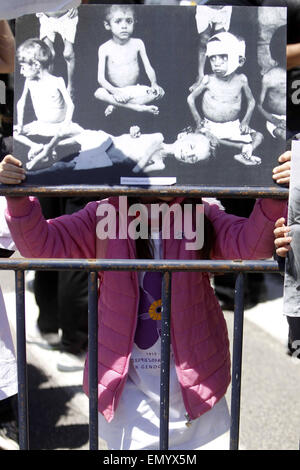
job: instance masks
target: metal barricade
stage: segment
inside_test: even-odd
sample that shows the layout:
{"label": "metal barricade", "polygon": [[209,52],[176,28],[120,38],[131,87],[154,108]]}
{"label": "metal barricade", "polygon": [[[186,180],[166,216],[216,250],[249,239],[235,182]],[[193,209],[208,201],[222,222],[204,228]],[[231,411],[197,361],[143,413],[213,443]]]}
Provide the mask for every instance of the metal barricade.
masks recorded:
{"label": "metal barricade", "polygon": [[271,261],[186,261],[126,260],[67,260],[12,259],[8,260],[0,260],[0,270],[15,270],[17,341],[17,358],[19,395],[18,399],[19,411],[19,441],[21,450],[29,449],[28,387],[27,380],[25,325],[25,299],[24,274],[26,270],[84,270],[88,272],[88,334],[89,342],[88,347],[89,369],[89,428],[90,450],[98,450],[98,356],[97,333],[98,326],[97,295],[97,272],[113,270],[138,271],[159,271],[163,273],[162,286],[162,321],[161,344],[161,378],[160,401],[160,450],[168,450],[169,389],[170,337],[171,309],[171,280],[172,272],[179,271],[197,271],[218,273],[231,272],[237,273],[235,299],[233,342],[231,407],[230,450],[237,450],[239,445],[239,431],[243,333],[244,301],[243,274],[247,272],[278,272],[277,262]]}

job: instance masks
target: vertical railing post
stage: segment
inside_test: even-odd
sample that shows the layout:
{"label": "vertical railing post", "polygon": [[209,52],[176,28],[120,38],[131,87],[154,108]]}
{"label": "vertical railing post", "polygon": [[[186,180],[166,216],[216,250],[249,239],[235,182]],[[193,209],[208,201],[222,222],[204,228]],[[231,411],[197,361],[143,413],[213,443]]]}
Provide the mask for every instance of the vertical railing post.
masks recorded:
{"label": "vertical railing post", "polygon": [[89,365],[88,370],[89,392],[89,434],[90,450],[98,450],[98,313],[97,276],[97,272],[89,272],[88,277],[88,361]]}
{"label": "vertical railing post", "polygon": [[24,278],[24,271],[16,270],[15,275],[16,303],[16,332],[17,354],[18,387],[18,413],[19,435],[19,442],[20,450],[29,450],[28,400],[28,383],[27,372],[26,349],[26,339],[25,316],[25,301]]}
{"label": "vertical railing post", "polygon": [[240,410],[241,379],[242,363],[243,332],[244,306],[244,277],[242,273],[239,273],[236,280],[235,289],[235,301],[234,318],[233,341],[232,372],[231,410],[230,446],[230,450],[237,450],[239,442],[239,432]]}
{"label": "vertical railing post", "polygon": [[169,443],[169,386],[170,364],[170,342],[171,300],[171,273],[166,271],[163,275],[162,284],[162,301],[161,320],[162,324],[161,335],[161,362],[160,405],[160,450],[167,450]]}

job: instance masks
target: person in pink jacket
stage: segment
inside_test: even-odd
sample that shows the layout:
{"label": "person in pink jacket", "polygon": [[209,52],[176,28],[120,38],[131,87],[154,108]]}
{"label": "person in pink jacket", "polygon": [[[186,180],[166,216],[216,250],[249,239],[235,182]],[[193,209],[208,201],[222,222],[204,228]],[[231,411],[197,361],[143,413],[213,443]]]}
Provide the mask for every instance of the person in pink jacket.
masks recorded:
{"label": "person in pink jacket", "polygon": [[[204,259],[264,259],[273,255],[275,221],[286,213],[286,200],[258,199],[249,219],[227,214],[216,201],[194,200],[194,204],[185,198],[146,198],[135,201],[113,197],[106,200],[92,202],[79,212],[46,221],[43,217],[38,201],[30,197],[7,197],[6,219],[17,248],[24,257],[47,258],[103,258],[103,227],[109,225],[108,212],[117,216],[105,248],[105,257],[111,259],[141,259],[146,258],[191,260]],[[109,449],[136,450],[156,450],[159,445],[159,413],[161,306],[161,274],[154,272],[105,271],[99,274],[100,290],[98,307],[99,315],[98,344],[98,388],[99,436],[106,441]],[[224,396],[230,383],[230,353],[226,322],[211,285],[208,273],[196,272],[174,272],[172,276],[169,441],[169,449],[228,449],[229,412]],[[193,206],[197,224],[197,214],[204,210],[204,245],[199,249],[191,249],[186,232],[179,234],[175,215],[169,219],[169,237],[164,236],[164,218],[155,224],[152,208],[161,199],[169,208]],[[0,165],[0,183],[17,185],[27,177],[20,161],[8,155]],[[132,212],[134,202],[145,209],[149,217],[141,220],[151,223],[151,240],[135,239],[131,236],[134,219]],[[279,182],[286,177],[289,161],[275,168],[274,179]],[[86,361],[83,389],[88,393],[88,363]],[[128,211],[124,213],[124,201]]]}

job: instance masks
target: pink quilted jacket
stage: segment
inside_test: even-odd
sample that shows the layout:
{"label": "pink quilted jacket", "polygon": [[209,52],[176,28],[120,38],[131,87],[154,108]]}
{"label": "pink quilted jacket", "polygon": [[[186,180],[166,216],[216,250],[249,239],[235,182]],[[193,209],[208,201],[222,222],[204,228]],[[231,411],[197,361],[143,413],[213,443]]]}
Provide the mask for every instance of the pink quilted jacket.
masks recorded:
{"label": "pink quilted jacket", "polygon": [[[230,359],[228,335],[225,321],[217,300],[210,285],[208,274],[196,272],[175,272],[172,276],[172,307],[171,338],[177,373],[185,406],[190,418],[194,419],[209,410],[225,394],[230,381]],[[108,421],[112,420],[126,381],[137,319],[137,313],[139,298],[139,290],[136,272],[126,272],[106,271],[100,275],[101,293],[99,297],[98,362],[98,382],[99,410]],[[39,258],[97,258],[96,213],[99,202],[91,202],[83,210],[71,215],[66,215],[46,222],[42,216],[38,201],[32,198],[8,198],[7,221],[16,245],[23,256]],[[286,201],[258,200],[249,220],[227,214],[215,204],[205,204],[206,214],[213,224],[216,234],[212,257],[216,259],[261,259],[271,257],[273,252],[273,235],[274,221],[286,213]],[[106,258],[135,259],[135,245],[133,240],[110,239],[107,245]],[[196,252],[185,250],[185,240],[172,239],[163,241],[163,254],[165,259],[196,259]],[[83,389],[88,393],[88,364],[86,362]],[[110,198],[110,202],[117,206],[117,198]]]}

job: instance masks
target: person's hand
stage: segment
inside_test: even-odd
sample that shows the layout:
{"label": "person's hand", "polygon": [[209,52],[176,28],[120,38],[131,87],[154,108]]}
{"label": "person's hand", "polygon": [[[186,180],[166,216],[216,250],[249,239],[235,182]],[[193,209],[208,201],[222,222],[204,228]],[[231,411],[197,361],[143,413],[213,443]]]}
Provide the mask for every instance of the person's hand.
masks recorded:
{"label": "person's hand", "polygon": [[240,126],[240,130],[242,135],[246,135],[250,133],[250,128],[248,124],[249,123],[243,122],[241,122]]}
{"label": "person's hand", "polygon": [[0,163],[0,183],[5,184],[12,184],[10,185],[20,184],[26,177],[25,171],[22,167],[22,162],[16,158],[11,155],[6,155]]}
{"label": "person's hand", "polygon": [[141,136],[141,131],[139,126],[131,126],[129,132],[131,137],[133,138],[137,138]]}
{"label": "person's hand", "polygon": [[152,84],[151,87],[152,92],[155,96],[156,99],[160,99],[164,96],[165,92],[164,91],[159,85],[155,83],[156,84]]}
{"label": "person's hand", "polygon": [[203,133],[203,129],[205,128],[205,120],[200,118],[201,119],[197,120],[195,129],[195,133]]}
{"label": "person's hand", "polygon": [[282,119],[272,116],[270,119],[270,123],[271,121],[273,125],[274,124],[277,127],[282,127],[282,125],[285,129],[286,125],[286,121]]}
{"label": "person's hand", "polygon": [[283,217],[278,219],[275,223],[275,227],[274,232],[273,230],[275,240],[274,241],[275,246],[276,250],[276,254],[281,257],[286,257],[287,254],[290,249],[290,244],[292,240],[292,236],[289,236],[290,229],[291,228],[286,225],[285,224],[285,218]]}
{"label": "person's hand", "polygon": [[272,176],[276,183],[281,184],[285,184],[289,185],[290,181],[291,159],[291,151],[287,151],[285,152],[279,156],[278,160],[281,164],[273,169],[273,176]]}
{"label": "person's hand", "polygon": [[68,16],[69,18],[73,18],[77,16],[78,16],[78,9],[76,8],[70,8],[68,11]]}
{"label": "person's hand", "polygon": [[284,130],[286,130],[286,122],[285,120],[281,120],[279,124],[278,123],[277,128]]}

